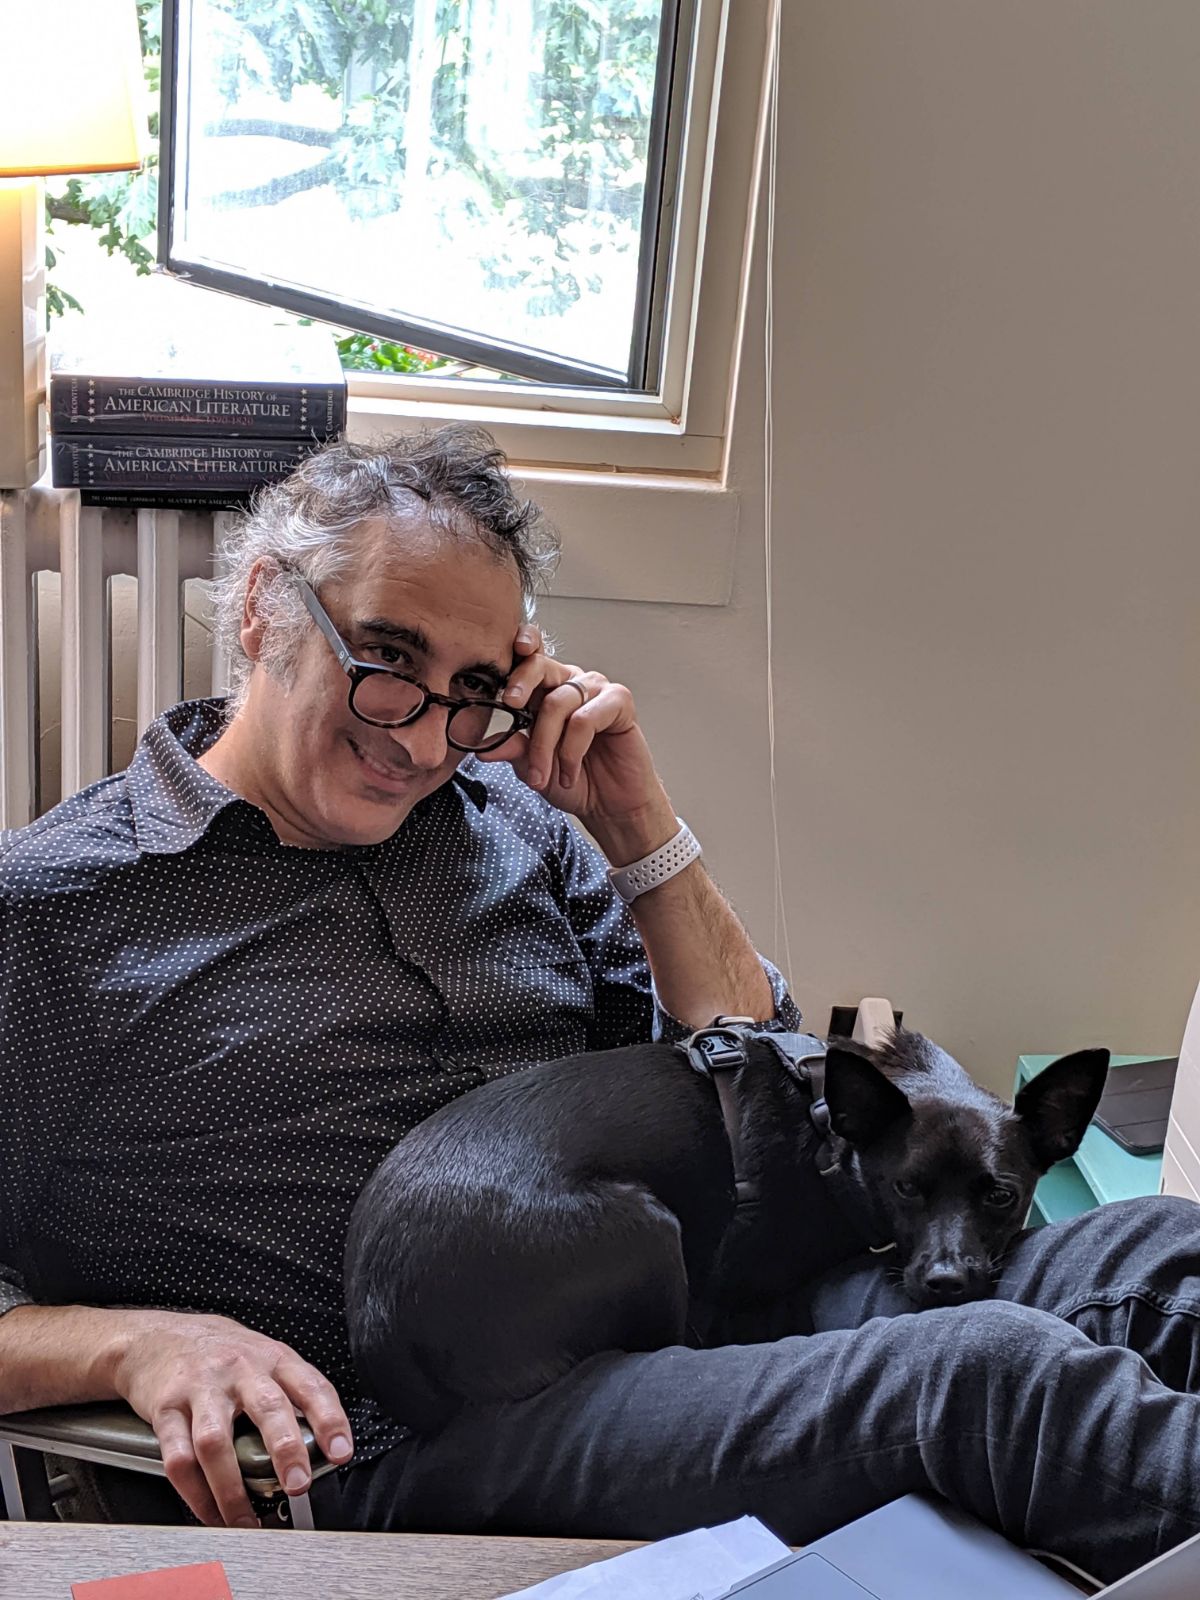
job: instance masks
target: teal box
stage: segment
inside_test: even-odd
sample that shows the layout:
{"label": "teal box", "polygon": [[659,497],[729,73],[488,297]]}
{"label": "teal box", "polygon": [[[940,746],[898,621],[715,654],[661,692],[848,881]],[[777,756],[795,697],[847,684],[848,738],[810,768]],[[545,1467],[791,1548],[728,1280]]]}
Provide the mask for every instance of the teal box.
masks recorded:
{"label": "teal box", "polygon": [[[1102,1203],[1159,1193],[1161,1153],[1137,1155],[1125,1150],[1094,1124],[1088,1128],[1075,1156],[1054,1166],[1037,1185],[1027,1225],[1034,1227],[1076,1216]],[[1013,1094],[1057,1057],[1052,1055],[1023,1055],[1019,1057]],[[1113,1055],[1110,1071],[1159,1058],[1145,1055]]]}

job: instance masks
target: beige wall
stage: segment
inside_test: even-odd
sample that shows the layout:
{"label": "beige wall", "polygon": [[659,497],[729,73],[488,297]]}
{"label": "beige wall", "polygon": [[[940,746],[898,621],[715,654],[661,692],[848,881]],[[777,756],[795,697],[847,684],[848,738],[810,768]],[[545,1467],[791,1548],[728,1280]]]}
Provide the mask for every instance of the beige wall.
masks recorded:
{"label": "beige wall", "polygon": [[[814,1026],[824,1027],[830,1003],[883,991],[994,1087],[1008,1086],[1016,1053],[1100,1042],[1122,1050],[1175,1051],[1200,969],[1196,898],[1200,845],[1200,629],[1200,5],[1184,0],[784,0],[775,271],[774,603],[779,799],[795,988]],[[782,954],[774,916],[764,684],[761,348],[752,330],[739,396],[731,473],[744,494],[733,603],[725,609],[559,600],[547,610],[571,657],[599,664],[632,682],[670,789],[763,948]]]}

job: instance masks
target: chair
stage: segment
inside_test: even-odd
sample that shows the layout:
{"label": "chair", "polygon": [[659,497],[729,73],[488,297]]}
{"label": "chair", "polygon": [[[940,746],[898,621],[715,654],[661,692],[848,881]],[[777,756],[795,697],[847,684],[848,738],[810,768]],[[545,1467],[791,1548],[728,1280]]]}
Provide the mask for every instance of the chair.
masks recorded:
{"label": "chair", "polygon": [[[157,1441],[151,1427],[122,1402],[104,1402],[85,1405],[59,1406],[0,1416],[0,1487],[10,1520],[53,1520],[56,1505],[71,1495],[82,1498],[90,1520],[173,1522],[183,1519],[182,1505],[167,1484]],[[294,1529],[314,1528],[309,1495],[286,1497],[260,1434],[242,1418],[235,1428],[235,1450],[247,1491],[256,1501],[268,1501],[282,1513],[286,1504]],[[309,1426],[300,1423],[314,1479],[335,1469],[323,1456]]]}

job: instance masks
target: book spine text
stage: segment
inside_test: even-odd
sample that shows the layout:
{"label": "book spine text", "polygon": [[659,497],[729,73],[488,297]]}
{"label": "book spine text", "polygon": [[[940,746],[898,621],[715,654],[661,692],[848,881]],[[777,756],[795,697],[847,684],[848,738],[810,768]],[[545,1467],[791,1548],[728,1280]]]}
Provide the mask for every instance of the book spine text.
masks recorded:
{"label": "book spine text", "polygon": [[52,482],[57,486],[71,486],[89,489],[166,491],[171,490],[250,490],[286,476],[315,446],[302,440],[209,440],[173,437],[99,438],[56,436],[51,439]]}
{"label": "book spine text", "polygon": [[346,384],[255,385],[246,383],[184,382],[106,378],[69,373],[52,373],[50,385],[50,431],[65,434],[185,434],[212,437],[241,435],[323,440],[337,436],[345,428]]}

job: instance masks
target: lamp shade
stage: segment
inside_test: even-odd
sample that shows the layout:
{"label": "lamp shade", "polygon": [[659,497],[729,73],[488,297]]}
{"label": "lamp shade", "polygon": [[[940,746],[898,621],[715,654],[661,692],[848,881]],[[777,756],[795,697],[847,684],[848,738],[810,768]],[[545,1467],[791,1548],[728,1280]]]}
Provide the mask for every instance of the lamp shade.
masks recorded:
{"label": "lamp shade", "polygon": [[145,124],[145,98],[135,0],[2,0],[0,7],[0,178],[136,169],[141,163],[141,134]]}

